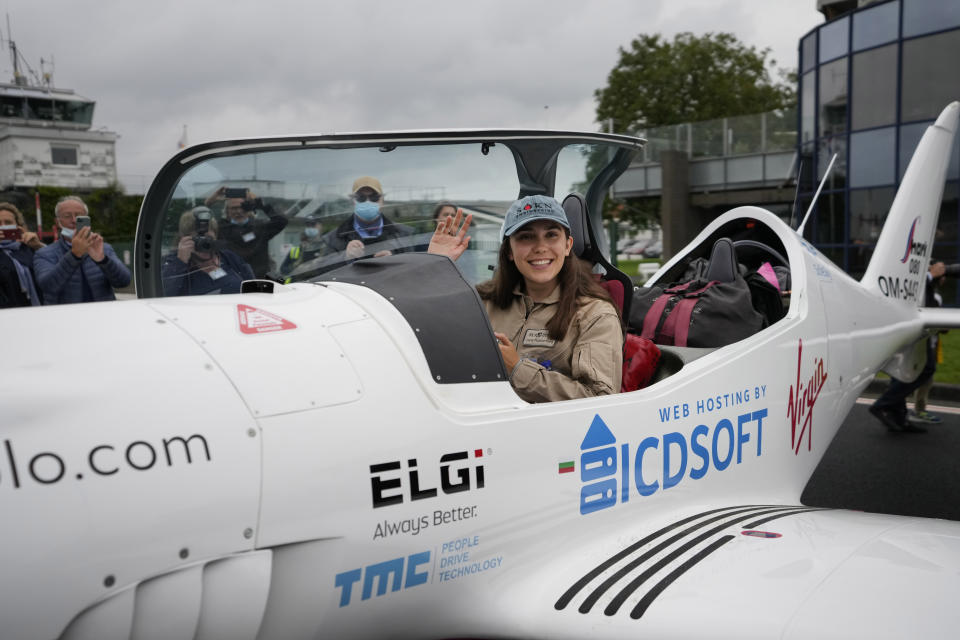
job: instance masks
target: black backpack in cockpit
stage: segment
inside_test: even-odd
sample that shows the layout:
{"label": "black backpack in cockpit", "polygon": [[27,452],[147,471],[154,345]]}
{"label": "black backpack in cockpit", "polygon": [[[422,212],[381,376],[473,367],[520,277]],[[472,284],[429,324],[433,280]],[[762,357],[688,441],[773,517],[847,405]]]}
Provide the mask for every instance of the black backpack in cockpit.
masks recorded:
{"label": "black backpack in cockpit", "polygon": [[638,287],[634,291],[628,322],[630,330],[658,344],[686,347],[715,347],[724,346],[750,336],[783,317],[784,313],[780,289],[758,270],[749,273],[737,262],[735,245],[729,238],[720,238],[714,245],[709,259],[698,258],[690,262],[681,280],[665,286]]}

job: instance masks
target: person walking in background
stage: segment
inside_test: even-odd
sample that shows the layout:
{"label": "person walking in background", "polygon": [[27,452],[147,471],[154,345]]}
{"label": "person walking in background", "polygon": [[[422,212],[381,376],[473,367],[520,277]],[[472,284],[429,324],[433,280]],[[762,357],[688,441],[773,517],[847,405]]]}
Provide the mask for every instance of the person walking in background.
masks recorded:
{"label": "person walking in background", "polygon": [[[892,432],[923,433],[928,430],[908,418],[906,399],[913,392],[931,381],[936,367],[936,335],[928,339],[926,364],[916,379],[911,382],[904,382],[892,377],[889,387],[879,397],[868,410]],[[929,265],[926,285],[925,306],[939,306],[935,296],[934,281],[946,274],[955,275],[960,272],[960,265],[952,265],[948,267],[940,261]]]}
{"label": "person walking in background", "polygon": [[131,280],[130,271],[117,256],[112,247],[104,241],[101,235],[91,230],[89,210],[81,198],[71,195],[60,199],[55,206],[55,218],[60,231],[60,238],[56,242],[37,251],[34,260],[36,279],[42,294],[44,304],[56,304],[116,300],[114,289],[128,286]]}
{"label": "person walking in background", "polygon": [[[947,275],[957,277],[960,273],[960,264],[946,265],[940,261],[931,265],[929,270],[927,306],[938,307],[942,306],[943,301],[939,291]],[[926,410],[928,396],[933,384],[933,375],[915,391],[914,410],[908,410],[907,420],[914,424],[938,424],[942,422],[941,417]],[[942,344],[939,332],[929,337],[932,344],[932,356],[934,360],[934,365],[942,363]]]}

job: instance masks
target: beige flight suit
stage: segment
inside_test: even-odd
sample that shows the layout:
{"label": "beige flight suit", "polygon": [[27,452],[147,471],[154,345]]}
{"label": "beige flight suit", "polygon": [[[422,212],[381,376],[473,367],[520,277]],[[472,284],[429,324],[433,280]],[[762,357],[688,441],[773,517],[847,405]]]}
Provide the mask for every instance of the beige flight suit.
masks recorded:
{"label": "beige flight suit", "polygon": [[528,296],[516,289],[509,309],[498,309],[488,300],[484,301],[494,331],[504,333],[511,341],[522,358],[510,374],[510,380],[519,397],[529,402],[545,402],[618,393],[621,385],[623,337],[620,321],[612,303],[593,298],[583,298],[564,339],[556,342],[549,336],[546,325],[556,311],[560,290],[558,286],[545,301],[536,303]]}

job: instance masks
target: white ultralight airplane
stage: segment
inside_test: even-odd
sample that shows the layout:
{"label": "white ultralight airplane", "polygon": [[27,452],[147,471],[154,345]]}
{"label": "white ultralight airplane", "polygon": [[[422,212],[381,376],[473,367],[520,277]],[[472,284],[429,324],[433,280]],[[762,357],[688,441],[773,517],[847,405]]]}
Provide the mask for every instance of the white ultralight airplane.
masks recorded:
{"label": "white ultralight airplane", "polygon": [[[136,271],[139,300],[3,311],[0,322],[4,336],[0,441],[0,637],[5,639],[208,638],[669,638],[948,637],[960,627],[960,523],[802,506],[800,494],[842,421],[878,369],[908,380],[920,370],[927,330],[960,327],[960,311],[919,308],[960,105],[954,102],[926,132],[904,177],[863,280],[856,282],[776,216],[758,207],[739,207],[713,221],[653,278],[668,283],[722,238],[731,238],[741,262],[787,266],[793,283],[783,317],[745,339],[712,350],[664,346],[661,367],[650,387],[618,395],[533,405],[513,393],[471,281],[486,276],[497,245],[496,217],[517,194],[583,192],[578,253],[618,276],[602,256],[598,204],[643,141],[615,135],[503,131],[343,135],[220,142],[185,149],[165,166],[147,194],[137,234]],[[308,218],[328,220],[347,210],[351,181],[366,174],[382,181],[387,217],[409,221],[443,197],[476,214],[475,250],[455,266],[446,258],[411,252],[356,262],[328,273],[329,257],[297,265],[284,284],[248,282],[238,294],[164,297],[164,257],[177,251],[179,218],[224,185],[252,190],[288,218],[288,229],[268,247],[278,265]]]}

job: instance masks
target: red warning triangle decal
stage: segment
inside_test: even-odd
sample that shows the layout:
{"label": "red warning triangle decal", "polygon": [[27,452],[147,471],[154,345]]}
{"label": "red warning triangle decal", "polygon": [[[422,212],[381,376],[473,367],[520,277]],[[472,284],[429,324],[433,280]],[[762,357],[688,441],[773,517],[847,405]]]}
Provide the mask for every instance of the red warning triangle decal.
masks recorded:
{"label": "red warning triangle decal", "polygon": [[239,326],[242,333],[247,334],[257,334],[288,330],[298,328],[295,324],[272,313],[243,304],[238,304],[237,307]]}

